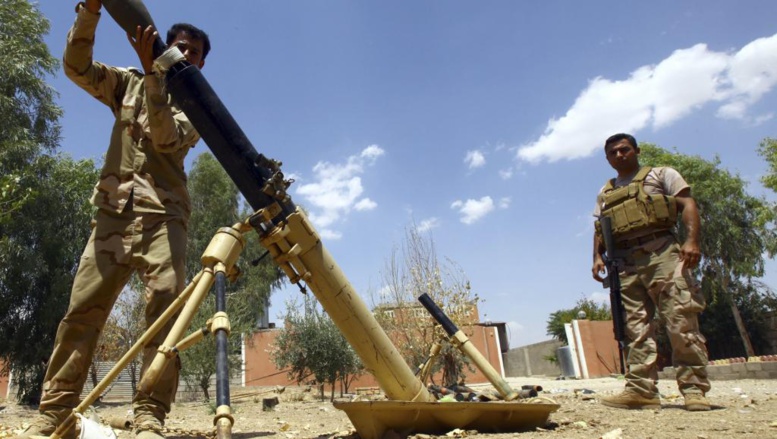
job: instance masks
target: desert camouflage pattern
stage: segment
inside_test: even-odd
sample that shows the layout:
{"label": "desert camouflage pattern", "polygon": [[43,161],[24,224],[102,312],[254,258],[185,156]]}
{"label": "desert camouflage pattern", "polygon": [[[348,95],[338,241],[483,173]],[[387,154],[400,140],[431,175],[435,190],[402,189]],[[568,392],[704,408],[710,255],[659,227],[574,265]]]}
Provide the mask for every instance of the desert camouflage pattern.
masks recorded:
{"label": "desert camouflage pattern", "polygon": [[[145,285],[145,320],[150,325],[173,302],[184,286],[185,278],[184,266],[186,246],[186,230],[182,221],[158,214],[115,213],[98,211],[92,232],[80,262],[73,287],[68,310],[60,324],[44,381],[40,411],[45,412],[64,412],[65,416],[79,404],[79,396],[84,386],[98,338],[116,300],[133,272],[137,272]],[[138,394],[133,401],[137,422],[150,416],[162,421],[169,410],[177,388],[179,365],[172,364],[159,378],[158,385],[150,395]],[[173,320],[143,349],[143,372],[147,367],[172,326]]]}
{"label": "desert camouflage pattern", "polygon": [[168,102],[170,98],[163,92],[161,80],[154,75],[146,75],[136,69],[111,67],[92,60],[95,30],[100,17],[80,6],[75,23],[68,34],[64,58],[64,69],[67,76],[80,87],[109,107],[115,118],[105,162],[91,201],[97,208],[117,213],[124,210],[132,193],[134,211],[146,213],[160,213],[187,219],[192,209],[186,185],[187,178],[184,169],[184,160],[188,151],[199,139],[199,135],[181,110]]}
{"label": "desert camouflage pattern", "polygon": [[[169,104],[159,79],[152,75],[146,76],[136,69],[124,69],[107,66],[91,60],[98,17],[79,5],[76,20],[68,35],[64,59],[65,72],[74,82],[110,108],[116,118],[100,179],[95,188],[92,202],[98,208],[90,237],[81,259],[72,289],[69,308],[60,324],[44,381],[40,410],[44,417],[62,420],[78,405],[99,336],[118,296],[133,272],[137,272],[144,283],[146,304],[145,317],[149,326],[172,303],[184,286],[184,265],[187,236],[186,226],[191,209],[183,163],[186,153],[200,138],[182,111]],[[160,377],[152,394],[137,394],[133,401],[136,423],[163,421],[177,390],[180,363],[173,363]],[[147,368],[172,325],[172,320],[143,351],[143,372]]]}
{"label": "desert camouflage pattern", "polygon": [[625,327],[628,344],[626,348],[626,360],[628,365],[626,389],[630,388],[647,397],[657,395],[657,348],[655,339],[656,325],[654,318],[656,311],[666,326],[672,349],[672,362],[677,371],[676,378],[680,392],[684,394],[709,392],[711,386],[706,371],[708,356],[704,338],[699,329],[698,316],[706,306],[705,299],[696,280],[689,269],[684,268],[679,258],[680,248],[673,237],[667,237],[626,253],[624,260],[625,264],[620,273],[622,300],[626,314]]}

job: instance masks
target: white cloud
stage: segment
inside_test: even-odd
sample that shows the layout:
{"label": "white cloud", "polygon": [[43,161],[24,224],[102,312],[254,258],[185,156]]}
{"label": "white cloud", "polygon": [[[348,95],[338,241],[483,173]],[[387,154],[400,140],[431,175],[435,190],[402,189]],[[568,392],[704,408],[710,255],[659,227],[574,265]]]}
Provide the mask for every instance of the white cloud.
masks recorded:
{"label": "white cloud", "polygon": [[458,210],[461,215],[460,221],[465,224],[471,224],[482,218],[495,209],[494,203],[490,196],[485,196],[478,200],[470,199],[465,201],[457,200],[451,204],[451,208]]}
{"label": "white cloud", "polygon": [[322,228],[324,229],[318,230],[318,232],[322,239],[327,240],[338,240],[342,238],[342,233],[337,231],[332,230],[327,228]]}
{"label": "white cloud", "polygon": [[719,117],[740,119],[745,117],[745,112],[749,106],[756,102],[773,88],[777,82],[777,35],[770,37],[757,39],[746,45],[738,52],[733,55],[728,72],[726,85],[729,87],[725,92],[730,102],[722,106],[718,112]]}
{"label": "white cloud", "polygon": [[437,217],[433,217],[421,221],[417,226],[416,229],[419,232],[425,232],[434,228],[438,228],[440,223]]}
{"label": "white cloud", "polygon": [[477,150],[473,150],[471,151],[467,151],[464,161],[468,166],[468,168],[472,169],[477,168],[484,166],[486,162],[485,157],[481,151]]}
{"label": "white cloud", "polygon": [[497,171],[499,172],[500,179],[501,177],[503,180],[507,180],[513,177],[513,170],[512,168],[508,168],[506,169]]}
{"label": "white cloud", "polygon": [[361,157],[371,161],[373,163],[379,157],[383,155],[385,151],[377,145],[373,144],[374,145],[370,145],[361,152]]}
{"label": "white cloud", "polygon": [[616,132],[637,132],[647,127],[659,129],[669,125],[710,103],[718,103],[717,116],[723,118],[740,119],[750,123],[761,123],[771,115],[748,116],[748,109],[777,85],[777,34],[770,37],[754,40],[735,53],[710,51],[704,43],[689,48],[677,50],[657,64],[639,67],[625,80],[612,80],[600,77],[594,78],[580,94],[564,116],[549,120],[544,133],[536,140],[518,148],[517,158],[535,163],[544,160],[553,161],[586,157],[601,149],[605,138]]}
{"label": "white cloud", "polygon": [[371,210],[377,207],[377,203],[368,198],[364,198],[360,200],[354,205],[354,210],[360,211]]}
{"label": "white cloud", "polygon": [[349,156],[344,163],[318,162],[313,168],[314,182],[299,185],[295,193],[303,197],[310,212],[310,219],[318,229],[323,238],[338,239],[343,235],[330,228],[346,216],[352,209],[358,211],[371,210],[377,207],[377,203],[364,195],[361,177],[367,167],[372,165],[386,152],[377,145],[369,145],[358,155]]}
{"label": "white cloud", "polygon": [[509,197],[504,197],[499,200],[498,207],[501,209],[507,209],[509,206],[511,202],[511,198]]}
{"label": "white cloud", "polygon": [[766,114],[758,116],[759,117],[754,118],[753,123],[754,126],[756,126],[766,122],[774,117],[774,113],[771,112]]}

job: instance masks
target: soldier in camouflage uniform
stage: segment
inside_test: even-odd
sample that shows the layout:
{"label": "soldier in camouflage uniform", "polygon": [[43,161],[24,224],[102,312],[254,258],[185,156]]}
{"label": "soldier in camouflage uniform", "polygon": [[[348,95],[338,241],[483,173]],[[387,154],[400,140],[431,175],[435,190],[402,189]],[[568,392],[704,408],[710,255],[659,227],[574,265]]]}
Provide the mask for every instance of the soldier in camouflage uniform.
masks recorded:
{"label": "soldier in camouflage uniform", "polygon": [[[22,436],[50,435],[78,404],[99,335],[118,296],[133,272],[137,272],[145,285],[145,318],[149,326],[172,303],[184,286],[184,266],[188,219],[191,209],[184,169],[184,157],[199,139],[199,135],[181,110],[170,103],[158,75],[154,74],[152,48],[157,32],[150,27],[128,36],[139,57],[143,70],[108,66],[92,60],[95,31],[100,16],[101,0],[88,0],[76,6],[77,18],[68,35],[63,68],[70,79],[109,108],[116,117],[104,165],[91,201],[97,209],[92,232],[82,256],[72,289],[68,311],[60,324],[44,381],[39,416]],[[137,438],[157,439],[177,388],[180,364],[171,364],[161,375],[156,388],[149,394],[138,393],[133,400]],[[190,63],[201,68],[210,47],[208,35],[189,24],[177,24],[167,34],[167,46],[176,45]],[[172,321],[143,350],[143,372],[149,366],[158,347],[172,326]],[[65,436],[73,438],[76,430],[71,429]]]}
{"label": "soldier in camouflage uniform", "polygon": [[[700,218],[688,185],[677,171],[668,167],[639,167],[638,156],[640,151],[633,135],[616,134],[605,141],[605,151],[608,162],[617,172],[617,177],[607,182],[598,195],[594,215],[612,217],[615,254],[623,262],[620,273],[627,345],[625,351],[627,366],[625,390],[618,395],[600,398],[603,405],[619,408],[659,408],[660,402],[657,386],[657,352],[655,336],[655,312],[659,313],[660,321],[665,323],[672,349],[672,362],[677,371],[676,377],[680,392],[684,395],[686,409],[693,411],[710,410],[710,405],[705,395],[710,389],[706,368],[708,361],[705,339],[699,330],[698,315],[705,307],[705,300],[691,271],[700,260],[699,238]],[[605,250],[597,222],[593,251],[593,277],[600,282],[606,267],[602,256]],[[683,245],[678,244],[672,231],[679,214],[687,231],[687,237]]]}

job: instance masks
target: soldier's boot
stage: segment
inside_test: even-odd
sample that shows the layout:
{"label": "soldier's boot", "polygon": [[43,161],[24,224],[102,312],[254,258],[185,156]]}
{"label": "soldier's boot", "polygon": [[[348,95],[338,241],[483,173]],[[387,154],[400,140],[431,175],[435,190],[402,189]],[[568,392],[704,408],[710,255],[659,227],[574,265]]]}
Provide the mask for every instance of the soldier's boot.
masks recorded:
{"label": "soldier's boot", "polygon": [[133,430],[135,439],[164,439],[164,437],[161,423],[157,422],[146,422],[135,426],[134,431]]}
{"label": "soldier's boot", "polygon": [[[59,424],[66,419],[70,412],[70,409],[66,410],[53,410],[41,413],[35,417],[28,427],[16,436],[10,439],[33,439],[43,437],[47,437],[53,434]],[[76,439],[76,426],[74,422],[72,427],[62,435],[63,439]]]}
{"label": "soldier's boot", "polygon": [[684,395],[685,402],[685,406],[686,410],[691,411],[707,411],[711,410],[711,406],[704,394],[698,393],[689,393]]}
{"label": "soldier's boot", "polygon": [[[136,439],[164,439],[163,430],[164,422],[171,403],[169,400],[161,401],[153,396],[138,391],[133,401],[134,423],[135,428],[134,431]],[[164,390],[161,396],[168,398],[172,394],[169,392],[171,384],[167,381],[163,381],[157,387]],[[173,390],[177,389],[177,383],[173,385]]]}
{"label": "soldier's boot", "polygon": [[[164,424],[159,415],[155,410],[151,409],[147,406],[140,407],[135,407],[135,420],[134,425],[135,427],[133,431],[136,439],[164,439],[164,434],[162,434],[162,428]],[[162,415],[162,419],[164,419],[164,415]]]}
{"label": "soldier's boot", "polygon": [[658,395],[654,395],[651,397],[647,397],[642,395],[636,391],[631,389],[626,389],[618,395],[601,397],[600,400],[601,404],[609,407],[627,409],[655,409],[660,408],[660,399]]}
{"label": "soldier's boot", "polygon": [[[171,408],[171,404],[175,400],[179,379],[179,372],[181,368],[180,358],[176,356],[174,361],[169,361],[157,379],[153,390],[150,394],[139,390],[134,397],[132,403],[134,415],[135,439],[164,439],[163,431],[164,421]],[[157,348],[152,345],[147,345],[144,351],[144,366],[149,364],[156,353]],[[141,375],[145,376],[145,366]]]}

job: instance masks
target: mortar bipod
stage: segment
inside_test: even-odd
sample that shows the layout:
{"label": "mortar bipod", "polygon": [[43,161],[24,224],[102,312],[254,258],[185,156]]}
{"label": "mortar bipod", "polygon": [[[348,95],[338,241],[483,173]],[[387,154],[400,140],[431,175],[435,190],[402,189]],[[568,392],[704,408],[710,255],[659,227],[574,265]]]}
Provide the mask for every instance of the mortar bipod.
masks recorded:
{"label": "mortar bipod", "polygon": [[428,357],[425,360],[422,364],[418,366],[415,372],[421,382],[425,384],[430,374],[433,367],[434,363],[439,356],[441,352],[442,348],[442,342],[444,341],[444,337],[439,339],[435,339],[432,343]]}
{"label": "mortar bipod", "polygon": [[[232,226],[219,229],[201,257],[202,269],[164,312],[139,338],[106,375],[56,429],[49,439],[61,439],[64,433],[75,424],[77,418],[76,414],[83,414],[87,408],[93,404],[123,370],[162,329],[173,317],[176,321],[143,376],[138,386],[138,391],[151,393],[161,373],[180,352],[198,342],[208,333],[215,334],[217,345],[217,405],[214,423],[218,439],[230,439],[233,421],[229,400],[227,357],[227,339],[230,329],[226,308],[225,289],[226,279],[234,280],[239,274],[235,264],[245,245],[244,233],[253,229],[245,223],[237,223]],[[214,283],[216,284],[216,312],[210,321],[208,330],[199,330],[184,339],[183,335],[188,329],[195,315]],[[95,437],[86,439],[106,439]]]}

